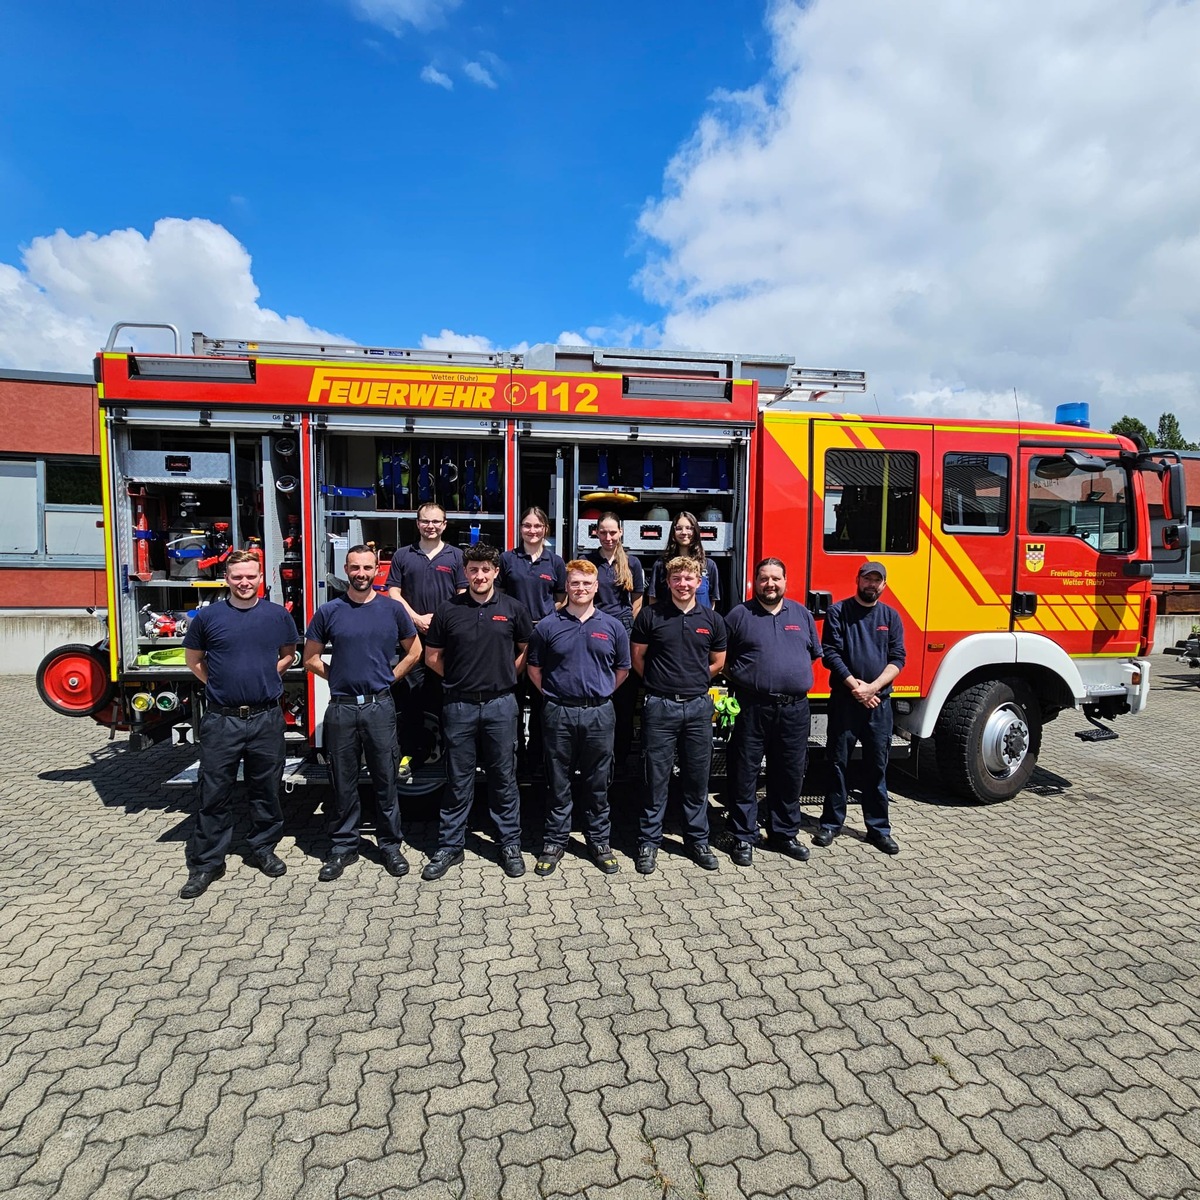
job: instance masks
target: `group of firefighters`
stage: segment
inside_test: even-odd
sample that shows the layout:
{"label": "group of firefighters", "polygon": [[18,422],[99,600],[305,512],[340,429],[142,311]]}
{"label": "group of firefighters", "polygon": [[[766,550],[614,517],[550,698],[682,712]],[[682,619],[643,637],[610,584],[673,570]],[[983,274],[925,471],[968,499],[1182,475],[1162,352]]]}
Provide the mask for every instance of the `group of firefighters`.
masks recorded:
{"label": "group of firefighters", "polygon": [[[333,882],[358,859],[362,817],[358,775],[363,758],[374,788],[378,850],[390,875],[406,875],[398,785],[422,751],[426,710],[440,708],[440,739],[446,775],[437,846],[421,876],[436,881],[463,860],[477,765],[483,769],[502,868],[511,877],[523,876],[517,754],[540,760],[546,777],[545,831],[534,873],[552,875],[566,851],[576,809],[594,864],[609,875],[621,867],[611,847],[610,780],[630,751],[639,678],[645,694],[641,725],[644,777],[637,822],[635,870],[646,875],[655,871],[672,775],[679,773],[686,852],[705,870],[719,868],[710,840],[708,795],[713,739],[712,679],[723,673],[738,704],[729,745],[728,825],[733,863],[750,867],[759,838],[758,780],[766,755],[766,846],[803,862],[810,853],[799,839],[814,662],[823,658],[831,677],[827,740],[831,779],[813,845],[829,847],[846,822],[848,761],[856,744],[862,745],[862,806],[868,841],[889,855],[899,852],[889,824],[885,774],[892,729],[890,686],[906,660],[900,616],[882,601],[887,571],[879,561],[860,565],[853,594],[830,608],[821,639],[809,610],[786,596],[786,567],[771,556],[755,565],[752,598],[719,615],[718,575],[701,547],[696,517],[681,512],[647,590],[644,568],[623,549],[620,517],[607,512],[597,520],[598,549],[567,562],[547,548],[548,518],[536,507],[521,515],[521,544],[503,553],[484,543],[461,550],[444,542],[446,513],[432,502],[417,511],[418,540],[393,555],[384,591],[375,587],[378,559],[373,546],[351,546],[345,557],[346,592],[319,607],[305,630],[302,665],[330,686],[323,733],[333,792],[328,814],[329,849],[317,878]],[[200,734],[199,806],[187,849],[188,878],[179,895],[193,900],[224,874],[233,834],[232,789],[242,763],[252,817],[246,862],[273,878],[288,869],[275,852],[284,824],[278,796],[285,764],[282,676],[295,660],[296,630],[290,613],[259,595],[263,568],[256,554],[237,550],[225,562],[228,599],[201,609],[183,639],[187,665],[207,689]],[[528,745],[519,736],[524,706],[529,726]]]}

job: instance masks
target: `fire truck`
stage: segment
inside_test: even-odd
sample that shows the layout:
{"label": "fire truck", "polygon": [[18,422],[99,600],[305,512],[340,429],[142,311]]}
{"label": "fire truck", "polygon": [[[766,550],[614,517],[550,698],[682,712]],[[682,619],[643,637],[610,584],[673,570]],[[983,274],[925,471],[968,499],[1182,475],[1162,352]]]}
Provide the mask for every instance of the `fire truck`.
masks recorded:
{"label": "fire truck", "polygon": [[[1093,738],[1116,736],[1104,721],[1145,708],[1154,629],[1149,505],[1162,503],[1170,546],[1186,538],[1182,466],[1126,439],[1077,425],[879,416],[834,411],[828,401],[866,389],[863,372],[803,369],[791,357],[541,345],[520,354],[257,342],[194,334],[189,353],[175,327],[117,325],[94,362],[101,430],[108,592],[108,637],[96,646],[66,646],[48,655],[38,673],[39,691],[56,711],[129,731],[130,748],[195,737],[204,700],[182,660],[181,635],[200,606],[221,600],[224,557],[232,547],[251,547],[263,557],[267,594],[294,613],[299,637],[315,607],[343,590],[346,548],[370,542],[383,554],[416,540],[416,506],[434,499],[447,509],[450,541],[513,546],[521,510],[536,503],[550,514],[550,543],[566,557],[595,546],[595,520],[605,508],[622,512],[626,550],[648,562],[664,548],[675,512],[694,511],[727,600],[747,596],[754,562],[770,554],[787,563],[790,592],[820,619],[834,600],[851,592],[859,564],[873,558],[888,566],[888,601],[902,613],[909,657],[893,696],[898,740],[908,750],[930,740],[944,786],[976,801],[1008,798],[1025,786],[1037,762],[1044,725],[1066,709],[1081,710]],[[327,685],[297,667],[285,676],[285,708],[299,760],[321,747]],[[124,330],[169,332],[174,352],[150,353],[116,347]],[[819,668],[812,696],[819,714],[829,679]]]}

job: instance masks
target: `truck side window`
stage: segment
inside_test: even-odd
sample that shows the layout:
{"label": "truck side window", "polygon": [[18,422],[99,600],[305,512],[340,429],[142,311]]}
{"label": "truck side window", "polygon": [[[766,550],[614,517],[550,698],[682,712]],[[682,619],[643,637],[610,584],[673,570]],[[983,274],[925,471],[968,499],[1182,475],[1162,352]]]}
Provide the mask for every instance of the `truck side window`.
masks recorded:
{"label": "truck side window", "polygon": [[829,450],[825,457],[825,492],[824,549],[828,552],[865,553],[912,553],[916,547],[918,455],[908,452],[858,450]]}
{"label": "truck side window", "polygon": [[1129,473],[1115,460],[1103,472],[1090,472],[1074,467],[1057,457],[1040,457],[1031,459],[1027,519],[1027,531],[1056,536],[1076,537],[1103,553],[1129,553],[1133,548]]}
{"label": "truck side window", "polygon": [[975,453],[948,453],[943,457],[942,520],[943,529],[949,533],[996,534],[1007,532],[1009,526],[1010,494],[1010,460],[1004,456]]}

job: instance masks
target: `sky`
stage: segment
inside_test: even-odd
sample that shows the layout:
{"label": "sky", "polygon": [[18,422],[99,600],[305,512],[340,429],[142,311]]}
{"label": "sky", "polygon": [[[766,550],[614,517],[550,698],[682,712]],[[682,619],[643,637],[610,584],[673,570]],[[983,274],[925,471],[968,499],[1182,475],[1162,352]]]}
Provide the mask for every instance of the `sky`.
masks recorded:
{"label": "sky", "polygon": [[0,367],[85,372],[115,320],[162,321],[217,336],[507,350],[550,341],[794,355],[803,366],[866,370],[869,391],[848,409],[1051,420],[1057,403],[1089,402],[1094,425],[1174,411],[1187,437],[1200,441],[1200,2],[1188,0],[692,0],[686,5],[605,0],[212,0],[206,3],[5,0],[0,14]]}

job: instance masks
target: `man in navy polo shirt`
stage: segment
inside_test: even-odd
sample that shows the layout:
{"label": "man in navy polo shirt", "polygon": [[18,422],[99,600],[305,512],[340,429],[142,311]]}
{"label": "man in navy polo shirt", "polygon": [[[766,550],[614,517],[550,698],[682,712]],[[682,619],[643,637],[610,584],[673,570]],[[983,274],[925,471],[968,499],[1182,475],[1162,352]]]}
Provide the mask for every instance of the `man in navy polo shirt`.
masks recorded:
{"label": "man in navy polo shirt", "polygon": [[814,621],[807,608],[786,597],[786,568],[779,558],[765,558],[755,567],[754,596],[733,609],[725,618],[729,641],[725,673],[733,685],[740,709],[734,722],[730,746],[729,827],[735,841],[730,856],[738,866],[751,866],[758,837],[758,777],[765,751],[767,763],[768,846],[800,861],[809,859],[809,849],[797,840],[802,815],[800,797],[807,764],[810,718],[807,695],[813,681],[813,662],[823,654]]}
{"label": "man in navy polo shirt", "polygon": [[[447,524],[445,509],[435,502],[424,502],[416,510],[418,541],[397,550],[392,559],[386,582],[388,596],[405,607],[419,635],[424,639],[438,605],[466,588],[461,551],[442,540]],[[401,777],[410,774],[410,764],[419,765],[428,753],[427,737],[424,724],[426,711],[438,712],[440,705],[440,686],[436,676],[431,676],[419,661],[401,686],[395,689],[401,729]]]}
{"label": "man in navy polo shirt", "polygon": [[543,850],[534,869],[539,876],[551,875],[563,856],[570,834],[574,797],[573,774],[579,772],[581,798],[585,801],[584,832],[592,857],[604,873],[615,873],[620,867],[611,849],[608,786],[613,754],[615,716],[611,697],[627,676],[630,665],[628,634],[620,620],[595,608],[598,569],[590,561],[573,560],[566,565],[567,604],[536,625],[529,647],[528,676],[543,697],[543,738],[548,784],[548,800]]}
{"label": "man in navy polo shirt", "polygon": [[496,589],[500,552],[483,543],[467,548],[463,562],[469,590],[442,603],[436,610],[426,638],[426,666],[444,681],[443,728],[447,781],[439,829],[439,846],[421,873],[425,880],[436,880],[463,860],[468,819],[474,793],[476,761],[481,758],[487,777],[490,812],[497,831],[501,863],[507,875],[517,877],[526,872],[520,849],[520,805],[515,766],[518,709],[515,691],[532,631],[532,622],[526,606]]}
{"label": "man in navy polo shirt", "polygon": [[[350,586],[346,594],[319,606],[305,633],[304,668],[329,682],[330,698],[322,723],[335,800],[329,823],[331,848],[317,876],[322,883],[336,880],[358,857],[362,808],[358,785],[360,757],[364,755],[376,797],[377,839],[386,871],[397,877],[405,875],[410,867],[402,852],[402,834],[397,789],[398,747],[392,685],[411,671],[421,652],[415,627],[403,605],[372,588],[378,560],[373,548],[360,544],[348,550],[344,566]],[[333,648],[328,666],[322,657],[326,644]]]}
{"label": "man in navy polo shirt", "polygon": [[639,827],[638,873],[653,873],[662,836],[670,779],[677,752],[683,793],[684,837],[692,858],[704,869],[715,870],[720,866],[709,845],[708,792],[712,750],[713,704],[708,692],[712,677],[722,670],[726,655],[726,629],[721,616],[695,600],[700,577],[697,561],[680,556],[665,564],[669,594],[643,609],[635,621],[631,637],[632,668],[642,676],[646,690],[642,728],[647,793]]}
{"label": "man in navy polo shirt", "polygon": [[831,692],[826,746],[830,762],[830,781],[814,845],[827,848],[842,830],[847,810],[847,766],[856,741],[862,745],[862,806],[868,841],[886,854],[899,854],[899,847],[891,832],[886,774],[892,730],[891,686],[906,660],[902,619],[897,611],[879,600],[886,587],[886,567],[879,561],[866,562],[857,573],[855,594],[831,607],[824,622],[823,655],[830,674]]}
{"label": "man in navy polo shirt", "polygon": [[285,763],[284,717],[280,705],[282,675],[293,662],[297,636],[293,620],[283,607],[258,597],[263,578],[258,555],[241,550],[232,552],[225,561],[225,577],[230,594],[226,600],[201,608],[187,630],[183,641],[186,665],[206,687],[207,706],[200,726],[199,810],[187,847],[188,879],[179,893],[182,899],[195,899],[225,873],[225,860],[233,835],[233,814],[230,799],[240,761],[244,764],[244,780],[248,793],[252,824],[246,861],[271,878],[285,874],[287,865],[273,852],[284,827],[278,791]]}

